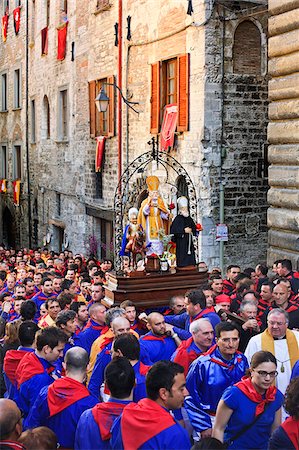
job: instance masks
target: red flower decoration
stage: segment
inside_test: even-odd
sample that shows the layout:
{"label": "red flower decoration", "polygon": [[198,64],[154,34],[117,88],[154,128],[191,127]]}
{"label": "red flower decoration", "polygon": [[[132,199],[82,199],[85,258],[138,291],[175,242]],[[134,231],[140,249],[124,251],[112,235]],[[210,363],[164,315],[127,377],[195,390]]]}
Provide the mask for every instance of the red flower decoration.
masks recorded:
{"label": "red flower decoration", "polygon": [[175,209],[175,205],[173,202],[168,205],[168,208],[171,212],[171,210]]}
{"label": "red flower decoration", "polygon": [[172,241],[169,242],[170,248],[171,248],[175,249],[176,247],[176,243]]}
{"label": "red flower decoration", "polygon": [[196,226],[196,230],[198,231],[202,231],[203,229],[202,225],[199,223],[197,223]]}
{"label": "red flower decoration", "polygon": [[151,254],[147,256],[149,257],[156,258],[158,258],[158,255],[154,253]]}

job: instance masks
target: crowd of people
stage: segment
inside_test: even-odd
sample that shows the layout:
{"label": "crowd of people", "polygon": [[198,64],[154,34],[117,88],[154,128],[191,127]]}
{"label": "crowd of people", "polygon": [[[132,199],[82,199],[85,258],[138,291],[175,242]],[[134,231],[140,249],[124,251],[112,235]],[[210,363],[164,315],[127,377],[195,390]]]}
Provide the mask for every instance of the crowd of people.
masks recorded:
{"label": "crowd of people", "polygon": [[[0,247],[0,449],[45,450],[59,448],[80,450],[103,449],[174,449],[274,449],[299,450],[299,315],[299,273],[293,271],[291,262],[287,259],[276,261],[271,269],[262,264],[242,269],[237,265],[230,265],[224,278],[218,268],[211,269],[206,284],[170,299],[169,305],[142,311],[130,300],[109,307],[105,299],[105,285],[113,268],[112,260],[100,261],[67,251],[56,253],[45,248],[34,251],[24,249],[17,251]],[[200,263],[201,271],[207,269],[204,263]]]}

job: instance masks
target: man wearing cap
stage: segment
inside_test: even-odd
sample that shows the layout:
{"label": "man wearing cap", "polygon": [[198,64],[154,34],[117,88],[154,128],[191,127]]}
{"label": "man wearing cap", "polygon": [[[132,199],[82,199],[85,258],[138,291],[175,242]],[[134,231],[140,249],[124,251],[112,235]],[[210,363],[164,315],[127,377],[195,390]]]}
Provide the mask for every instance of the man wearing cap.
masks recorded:
{"label": "man wearing cap", "polygon": [[160,229],[164,229],[166,235],[169,231],[169,226],[168,222],[169,218],[169,213],[162,199],[159,194],[158,188],[160,183],[158,177],[154,176],[150,176],[145,180],[148,187],[149,195],[142,203],[138,215],[137,221],[146,232],[146,244],[151,244],[148,249],[147,253],[149,254],[154,253],[160,256],[163,252],[163,243],[160,241],[158,232]]}
{"label": "man wearing cap", "polygon": [[192,218],[190,217],[188,209],[188,201],[186,197],[179,197],[177,201],[178,209],[178,214],[174,220],[172,224],[170,229],[170,233],[174,235],[173,240],[176,244],[176,257],[177,267],[195,266],[196,262],[195,257],[195,252],[193,242],[193,236],[196,232],[196,226]]}

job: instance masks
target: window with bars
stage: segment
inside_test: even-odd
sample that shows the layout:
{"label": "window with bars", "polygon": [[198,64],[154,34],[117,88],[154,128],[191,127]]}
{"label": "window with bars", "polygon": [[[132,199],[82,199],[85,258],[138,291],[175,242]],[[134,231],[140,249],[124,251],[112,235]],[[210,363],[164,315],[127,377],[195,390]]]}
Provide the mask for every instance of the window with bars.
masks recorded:
{"label": "window with bars", "polygon": [[13,150],[13,180],[21,179],[22,177],[22,161],[21,156],[22,158],[21,149],[21,145],[14,145]]}
{"label": "window with bars", "polygon": [[58,130],[59,134],[58,139],[61,140],[67,140],[68,138],[68,93],[67,89],[61,89],[59,92],[59,125]]}
{"label": "window with bars", "polygon": [[21,108],[21,73],[20,69],[16,69],[15,71],[14,69],[14,108],[17,109]]}
{"label": "window with bars", "polygon": [[42,121],[42,137],[45,139],[50,139],[51,131],[51,127],[50,108],[49,101],[47,96],[45,95],[43,99]]}
{"label": "window with bars", "polygon": [[31,109],[30,107],[31,115],[31,142],[34,143],[36,142],[36,114],[35,105],[35,101],[33,98],[30,103]]}

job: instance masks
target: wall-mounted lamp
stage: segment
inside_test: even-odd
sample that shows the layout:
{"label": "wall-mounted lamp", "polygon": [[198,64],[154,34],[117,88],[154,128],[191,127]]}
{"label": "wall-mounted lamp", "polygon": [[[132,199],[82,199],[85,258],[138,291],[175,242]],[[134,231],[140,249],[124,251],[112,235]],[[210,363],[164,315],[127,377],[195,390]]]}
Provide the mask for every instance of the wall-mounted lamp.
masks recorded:
{"label": "wall-mounted lamp", "polygon": [[108,107],[109,102],[109,98],[106,94],[103,86],[106,85],[115,86],[113,87],[117,88],[121,95],[122,99],[126,105],[136,113],[139,114],[139,110],[138,112],[132,105],[137,105],[140,103],[138,102],[132,102],[126,99],[123,94],[120,88],[114,83],[108,83],[104,82],[100,92],[95,99],[95,101],[97,108],[99,112],[106,112]]}

